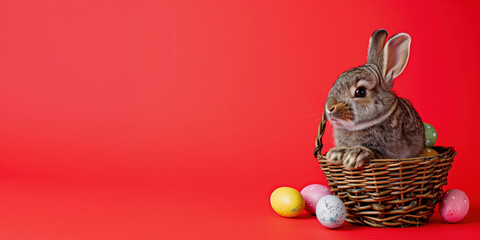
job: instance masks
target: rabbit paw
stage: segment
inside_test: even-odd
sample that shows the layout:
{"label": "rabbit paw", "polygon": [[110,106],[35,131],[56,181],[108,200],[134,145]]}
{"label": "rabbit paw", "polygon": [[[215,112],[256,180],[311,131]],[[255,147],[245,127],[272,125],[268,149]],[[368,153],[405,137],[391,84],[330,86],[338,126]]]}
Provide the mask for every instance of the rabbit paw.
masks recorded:
{"label": "rabbit paw", "polygon": [[360,146],[356,147],[337,146],[333,148],[328,152],[326,156],[327,160],[335,164],[343,164],[346,170],[350,170],[361,167],[364,162],[374,157],[374,153],[369,149]]}
{"label": "rabbit paw", "polygon": [[343,162],[344,168],[348,170],[352,170],[361,167],[364,163],[364,162],[369,160],[374,157],[374,153],[371,150],[364,147],[359,146],[357,147],[353,147],[348,149],[343,156]]}
{"label": "rabbit paw", "polygon": [[334,164],[338,164],[336,165],[342,164],[344,157],[346,153],[350,148],[343,146],[339,146],[332,148],[327,152],[326,156],[327,160],[333,163]]}

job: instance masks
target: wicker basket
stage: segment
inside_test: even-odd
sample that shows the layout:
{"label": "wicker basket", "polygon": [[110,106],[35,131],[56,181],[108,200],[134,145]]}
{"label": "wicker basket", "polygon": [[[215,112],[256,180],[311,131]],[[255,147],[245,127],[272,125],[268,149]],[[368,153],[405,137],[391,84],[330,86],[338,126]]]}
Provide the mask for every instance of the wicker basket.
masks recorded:
{"label": "wicker basket", "polygon": [[355,224],[366,225],[374,227],[398,227],[417,226],[427,223],[434,211],[436,205],[440,200],[443,193],[442,187],[447,183],[447,175],[452,165],[455,152],[452,147],[433,147],[440,154],[436,156],[401,159],[373,159],[365,163],[361,168],[349,171],[345,169],[340,165],[335,165],[327,161],[323,153],[321,155],[322,141],[326,121],[324,116],[320,124],[318,137],[316,143],[315,156],[319,161],[321,168],[327,179],[329,187],[332,193],[342,199],[347,209],[347,222]]}

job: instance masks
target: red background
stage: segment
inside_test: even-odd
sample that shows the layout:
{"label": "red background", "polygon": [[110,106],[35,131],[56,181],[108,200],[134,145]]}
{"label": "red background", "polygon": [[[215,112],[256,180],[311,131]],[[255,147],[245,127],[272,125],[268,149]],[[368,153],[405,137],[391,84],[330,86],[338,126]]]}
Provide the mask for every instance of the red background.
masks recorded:
{"label": "red background", "polygon": [[[370,1],[363,3],[352,1],[82,1],[1,1],[0,10],[0,239],[278,239],[334,237],[338,239],[353,238],[470,237],[479,235],[480,195],[478,182],[479,156],[477,139],[480,133],[478,125],[480,80],[478,76],[480,45],[480,5],[478,1]],[[345,70],[365,63],[369,35],[378,28],[386,28],[390,34],[407,31],[412,37],[411,55],[406,69],[396,81],[394,88],[398,95],[411,100],[425,122],[432,124],[439,132],[438,145],[454,146],[458,153],[446,189],[459,188],[468,193],[472,210],[462,223],[447,225],[436,212],[429,225],[404,229],[376,229],[346,224],[337,230],[327,230],[306,213],[295,219],[281,218],[269,207],[269,195],[276,187],[289,186],[299,189],[310,183],[327,183],[313,155],[314,142],[321,111],[329,89],[339,74]],[[327,149],[332,146],[330,132],[326,132]]]}

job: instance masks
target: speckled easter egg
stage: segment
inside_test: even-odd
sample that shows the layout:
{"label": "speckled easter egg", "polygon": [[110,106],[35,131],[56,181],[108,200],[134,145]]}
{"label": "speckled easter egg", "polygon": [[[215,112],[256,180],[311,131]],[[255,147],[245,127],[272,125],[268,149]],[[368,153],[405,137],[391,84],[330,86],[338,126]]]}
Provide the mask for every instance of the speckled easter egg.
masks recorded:
{"label": "speckled easter egg", "polygon": [[332,194],[329,189],[329,188],[323,185],[319,184],[310,184],[302,189],[301,191],[301,195],[302,195],[306,203],[305,210],[311,214],[315,215],[316,210],[316,206],[321,197]]}
{"label": "speckled easter egg", "polygon": [[276,213],[282,216],[287,217],[295,217],[299,215],[303,211],[305,207],[305,202],[301,194],[295,189],[288,187],[280,187],[273,191],[270,198],[270,202],[273,209]]}
{"label": "speckled easter egg", "polygon": [[429,124],[424,122],[423,125],[424,125],[425,139],[425,146],[426,148],[430,148],[433,147],[437,139],[437,133],[433,126]]}
{"label": "speckled easter egg", "polygon": [[444,220],[451,223],[455,223],[460,221],[467,215],[469,208],[469,200],[466,194],[462,191],[458,189],[451,189],[444,193],[441,200],[439,208],[440,213]]}
{"label": "speckled easter egg", "polygon": [[431,157],[438,156],[439,154],[438,152],[431,148],[424,148],[421,154],[420,155],[420,156],[425,157]]}
{"label": "speckled easter egg", "polygon": [[324,227],[329,228],[337,228],[341,226],[344,222],[346,218],[346,209],[344,203],[337,197],[333,195],[326,195],[319,200],[316,207],[316,215],[318,220]]}

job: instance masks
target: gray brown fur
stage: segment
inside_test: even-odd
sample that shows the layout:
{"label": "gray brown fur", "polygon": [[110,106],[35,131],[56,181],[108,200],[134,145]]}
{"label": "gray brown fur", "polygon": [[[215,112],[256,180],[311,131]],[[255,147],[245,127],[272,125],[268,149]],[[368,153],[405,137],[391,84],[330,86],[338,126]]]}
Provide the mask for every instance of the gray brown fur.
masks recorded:
{"label": "gray brown fur", "polygon": [[[343,164],[346,169],[358,168],[366,161],[376,155],[385,158],[405,158],[418,156],[424,147],[424,130],[422,121],[419,115],[408,100],[396,96],[391,90],[394,78],[402,72],[407,62],[409,53],[410,37],[406,34],[395,35],[384,45],[387,35],[386,30],[377,30],[372,35],[366,64],[349,70],[341,74],[330,90],[325,108],[327,118],[333,125],[336,147],[330,149],[326,156],[329,161]],[[360,87],[365,87],[367,93],[365,97],[355,96],[355,90]]]}

